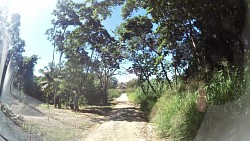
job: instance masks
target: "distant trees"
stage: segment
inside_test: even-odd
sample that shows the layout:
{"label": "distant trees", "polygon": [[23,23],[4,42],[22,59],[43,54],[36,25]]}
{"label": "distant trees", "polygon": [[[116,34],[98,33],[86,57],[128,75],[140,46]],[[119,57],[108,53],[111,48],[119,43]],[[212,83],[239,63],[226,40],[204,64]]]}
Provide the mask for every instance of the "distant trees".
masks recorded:
{"label": "distant trees", "polygon": [[136,88],[137,86],[138,80],[137,79],[133,79],[131,80],[126,83],[126,87],[127,89],[132,88]]}
{"label": "distant trees", "polygon": [[22,60],[20,60],[17,66],[16,76],[15,77],[14,82],[14,86],[16,86],[19,90],[24,92],[24,93],[39,99],[42,100],[42,94],[36,82],[35,81],[34,73],[33,73],[35,65],[37,62],[38,56],[34,55],[30,57],[23,57]]}
{"label": "distant trees", "polygon": [[[0,34],[1,39],[0,41],[1,45],[1,49],[6,48],[8,49],[8,55],[6,59],[7,60],[11,60],[13,64],[14,62],[15,69],[14,73],[15,73],[13,80],[13,84],[21,93],[21,91],[31,96],[41,99],[41,93],[39,89],[34,80],[34,76],[33,71],[35,65],[38,59],[38,56],[34,55],[30,56],[32,57],[22,56],[25,51],[24,46],[25,48],[25,42],[20,36],[20,20],[21,16],[18,14],[12,14],[9,19],[9,15],[8,12],[5,8],[0,8],[0,15],[1,19],[0,23],[1,27]],[[4,61],[4,58],[0,58],[3,59]]]}
{"label": "distant trees", "polygon": [[34,78],[34,73],[33,73],[36,62],[37,64],[38,57],[37,55],[33,55],[30,57],[25,56],[21,55],[25,52],[24,46],[25,48],[25,42],[20,36],[20,15],[18,14],[13,14],[11,17],[10,23],[8,28],[6,28],[8,33],[9,44],[10,48],[9,53],[16,67],[16,72],[13,81],[14,86],[24,93],[39,99],[41,100],[41,93],[39,89],[38,85],[36,85]]}
{"label": "distant trees", "polygon": [[[101,11],[101,7],[94,5],[98,3],[87,2],[85,3],[75,3],[69,0],[64,0],[62,1],[58,1],[56,9],[53,11],[53,15],[55,15],[55,19],[51,21],[54,27],[46,31],[46,33],[53,44],[55,49],[61,53],[61,57],[64,53],[67,60],[66,64],[75,64],[86,76],[90,75],[94,75],[95,80],[99,85],[99,87],[102,92],[101,96],[104,104],[107,104],[107,91],[109,84],[111,78],[119,67],[119,63],[123,59],[120,52],[122,47],[108,32],[101,23],[102,18],[97,16],[101,16],[105,19],[108,15],[107,11],[102,11],[105,13],[97,13],[97,11]],[[82,78],[82,87],[85,87],[86,83],[87,83],[86,78]]]}
{"label": "distant trees", "polygon": [[108,89],[116,89],[118,86],[118,79],[115,77],[111,77],[109,81]]}
{"label": "distant trees", "polygon": [[22,58],[22,53],[25,52],[24,45],[25,47],[25,42],[20,36],[20,17],[22,17],[18,14],[13,14],[10,21],[9,26],[5,27],[8,30],[4,31],[8,33],[8,39],[10,50],[10,54],[13,56],[14,60],[17,64],[21,61],[23,57]]}

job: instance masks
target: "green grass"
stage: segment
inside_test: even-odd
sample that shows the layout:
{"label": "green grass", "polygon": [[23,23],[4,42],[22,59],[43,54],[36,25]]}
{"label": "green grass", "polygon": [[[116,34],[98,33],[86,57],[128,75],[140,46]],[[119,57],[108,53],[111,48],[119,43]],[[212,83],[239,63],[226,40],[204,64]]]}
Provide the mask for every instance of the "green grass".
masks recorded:
{"label": "green grass", "polygon": [[125,92],[125,90],[121,89],[110,89],[109,88],[108,93],[109,98],[116,98],[120,96],[121,94]]}
{"label": "green grass", "polygon": [[141,92],[143,91],[139,88],[135,89],[131,88],[126,90],[129,100],[140,105],[141,110],[149,117],[150,121],[156,125],[158,133],[161,137],[173,140],[181,140],[185,141],[193,140],[199,128],[205,114],[198,112],[196,106],[196,102],[198,94],[197,92],[188,92],[185,90],[180,91],[178,86],[176,86],[176,89],[170,90],[166,88],[161,95],[158,95],[150,93],[146,95]]}
{"label": "green grass", "polygon": [[214,72],[212,78],[211,76],[211,80],[206,84],[205,88],[207,93],[207,97],[209,104],[218,105],[233,101],[237,99],[245,93],[246,86],[247,84],[246,80],[248,76],[245,74],[246,75],[242,75],[238,72],[222,71],[216,71],[218,72]]}
{"label": "green grass", "polygon": [[134,103],[138,104],[137,96],[136,93],[136,89],[134,88],[128,88],[130,89],[126,89],[126,91],[129,101],[133,102]]}
{"label": "green grass", "polygon": [[[47,103],[41,103],[43,104],[39,104],[38,107],[46,109],[48,108],[47,105]],[[51,105],[48,106],[51,107]]]}
{"label": "green grass", "polygon": [[140,106],[140,110],[147,116],[148,116],[155,103],[157,102],[158,96],[159,95],[151,94],[144,94],[140,88],[135,89],[131,89],[131,88],[126,90],[128,97],[130,101],[136,104],[139,104]]}
{"label": "green grass", "polygon": [[156,126],[158,132],[161,137],[165,138],[169,138],[173,140],[193,140],[197,132],[202,121],[204,115],[203,113],[199,113],[196,108],[196,99],[198,94],[196,93],[185,93],[179,94],[178,95],[176,91],[167,91],[158,101],[155,106],[151,112],[151,119]]}

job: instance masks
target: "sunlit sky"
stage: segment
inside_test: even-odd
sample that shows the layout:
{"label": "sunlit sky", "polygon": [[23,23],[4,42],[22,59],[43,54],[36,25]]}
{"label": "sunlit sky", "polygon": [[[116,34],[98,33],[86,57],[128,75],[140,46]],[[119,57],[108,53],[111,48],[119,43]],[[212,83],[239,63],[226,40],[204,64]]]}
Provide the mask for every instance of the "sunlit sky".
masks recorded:
{"label": "sunlit sky", "polygon": [[[0,5],[8,8],[9,13],[19,13],[21,16],[20,37],[24,39],[26,44],[25,49],[26,50],[24,54],[26,56],[30,56],[34,54],[39,56],[40,58],[35,68],[35,74],[38,75],[40,74],[37,71],[45,66],[52,61],[52,53],[53,47],[51,43],[47,39],[47,35],[44,34],[46,30],[52,27],[51,20],[54,18],[51,13],[55,7],[57,0],[0,0]],[[122,21],[121,15],[120,8],[115,9],[112,17],[103,22],[103,24],[109,31],[113,31]],[[125,75],[116,75],[117,79],[121,82],[125,82],[131,79],[137,77],[133,74],[129,74]],[[58,57],[59,55],[58,52],[54,61],[58,62]],[[121,67],[128,67],[128,64],[126,64]],[[77,0],[80,2],[82,0]]]}

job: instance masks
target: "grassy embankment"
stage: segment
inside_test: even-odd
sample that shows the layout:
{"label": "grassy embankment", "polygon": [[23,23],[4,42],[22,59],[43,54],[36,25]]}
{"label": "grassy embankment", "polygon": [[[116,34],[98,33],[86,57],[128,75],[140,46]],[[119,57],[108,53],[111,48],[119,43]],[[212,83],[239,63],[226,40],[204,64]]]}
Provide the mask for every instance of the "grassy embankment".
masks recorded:
{"label": "grassy embankment", "polygon": [[[222,71],[218,71],[211,75],[211,79],[205,83],[204,82],[201,86],[195,78],[192,82],[186,83],[181,82],[171,90],[166,85],[162,92],[162,93],[155,97],[151,94],[147,95],[143,94],[139,87],[133,87],[135,88],[128,87],[127,92],[129,99],[133,102],[140,104],[142,111],[148,115],[149,119],[156,127],[157,131],[161,137],[166,138],[173,140],[193,140],[196,135],[199,128],[203,119],[205,113],[198,112],[197,107],[197,99],[199,94],[199,90],[203,88],[206,92],[205,100],[208,107],[212,105],[223,104],[237,99],[244,94],[247,83],[246,80],[246,76],[241,78],[237,72]],[[244,78],[244,80],[241,79]]]}

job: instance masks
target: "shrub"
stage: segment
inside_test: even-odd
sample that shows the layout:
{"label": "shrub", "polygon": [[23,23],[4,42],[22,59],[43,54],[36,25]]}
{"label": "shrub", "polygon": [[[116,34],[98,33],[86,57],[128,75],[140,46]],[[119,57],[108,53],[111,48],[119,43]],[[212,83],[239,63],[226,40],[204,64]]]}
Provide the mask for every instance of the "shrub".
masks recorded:
{"label": "shrub", "polygon": [[134,103],[138,103],[137,100],[136,93],[136,89],[134,88],[128,88],[127,90],[126,88],[126,92],[129,100],[130,101]]}
{"label": "shrub", "polygon": [[136,88],[138,86],[137,82],[138,84],[138,80],[137,79],[133,79],[129,81],[128,81],[126,85],[127,90],[129,88]]}
{"label": "shrub", "polygon": [[185,93],[179,94],[178,91],[168,91],[160,98],[159,99],[154,108],[152,119],[153,123],[156,125],[158,133],[163,137],[167,137],[172,139],[175,140],[193,140],[199,128],[203,118],[204,114],[205,113],[199,113],[196,108],[196,105],[197,93]]}
{"label": "shrub", "polygon": [[148,116],[151,110],[157,101],[160,96],[161,91],[157,89],[156,88],[157,92],[158,93],[154,93],[150,88],[147,94],[144,94],[141,88],[139,87],[138,87],[135,89],[130,88],[126,90],[129,100],[132,101],[132,102],[140,105],[140,110],[147,116]]}
{"label": "shrub", "polygon": [[135,96],[136,96],[135,100],[139,105],[140,103],[140,110],[147,116],[148,116],[151,110],[157,101],[160,96],[161,95],[153,94],[144,94],[140,88],[139,87],[136,91]]}
{"label": "shrub", "polygon": [[211,80],[206,84],[205,88],[207,92],[207,99],[210,104],[216,105],[220,104],[224,104],[231,101],[235,100],[241,96],[245,91],[246,86],[246,82],[244,78],[240,73],[236,71],[232,72],[229,72],[229,70],[225,71],[218,71],[214,72]]}
{"label": "shrub", "polygon": [[108,92],[108,97],[111,98],[116,98],[120,96],[123,92],[121,89],[109,89]]}

